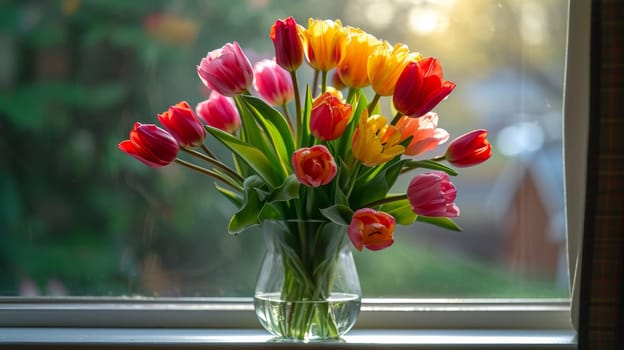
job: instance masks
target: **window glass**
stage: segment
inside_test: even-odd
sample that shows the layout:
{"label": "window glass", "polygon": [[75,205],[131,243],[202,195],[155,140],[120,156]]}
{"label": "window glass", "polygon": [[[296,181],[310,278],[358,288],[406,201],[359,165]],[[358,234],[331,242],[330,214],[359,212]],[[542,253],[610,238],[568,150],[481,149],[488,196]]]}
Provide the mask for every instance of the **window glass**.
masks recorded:
{"label": "window glass", "polygon": [[[259,230],[229,236],[226,225],[234,208],[218,194],[211,179],[174,165],[154,170],[118,151],[117,142],[126,139],[134,121],[156,124],[156,115],[182,99],[193,105],[208,97],[194,69],[206,53],[236,39],[253,62],[275,55],[267,32],[275,20],[292,15],[303,26],[309,17],[338,19],[394,43],[405,43],[414,51],[441,59],[446,79],[454,81],[458,87],[436,110],[440,117],[439,126],[447,130],[452,138],[478,127],[487,128],[495,150],[492,159],[478,167],[462,169],[454,181],[459,191],[457,201],[463,215],[456,220],[464,232],[450,232],[422,223],[397,229],[394,246],[379,252],[354,252],[365,297],[568,297],[564,218],[561,134],[567,0],[407,0],[289,1],[285,0],[207,1],[133,1],[65,0],[38,2],[0,0],[0,256],[0,296],[64,295],[77,296],[251,296],[263,249]],[[225,160],[230,154],[213,140],[207,140],[208,147]],[[396,185],[406,187],[409,176]]]}

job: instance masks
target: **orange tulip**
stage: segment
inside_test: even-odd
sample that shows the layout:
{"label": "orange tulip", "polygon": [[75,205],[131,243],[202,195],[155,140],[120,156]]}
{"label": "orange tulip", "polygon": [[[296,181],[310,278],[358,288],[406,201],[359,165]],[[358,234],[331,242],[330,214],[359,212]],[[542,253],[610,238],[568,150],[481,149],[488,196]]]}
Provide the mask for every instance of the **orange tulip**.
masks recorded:
{"label": "orange tulip", "polygon": [[330,183],[334,178],[337,172],[337,166],[332,155],[326,147],[322,145],[318,145],[308,148],[302,148],[295,151],[292,156],[292,163],[296,176],[300,183],[312,187],[318,187]]}
{"label": "orange tulip", "polygon": [[312,105],[310,120],[310,128],[313,135],[317,138],[326,141],[334,140],[342,135],[350,119],[352,112],[352,106],[343,102],[337,97],[330,92],[326,92],[317,98]]}
{"label": "orange tulip", "polygon": [[353,214],[351,222],[347,229],[348,236],[357,250],[361,251],[363,247],[373,251],[380,250],[390,246],[394,243],[393,235],[396,222],[393,216],[384,212],[376,211],[369,208],[363,208],[358,210]]}

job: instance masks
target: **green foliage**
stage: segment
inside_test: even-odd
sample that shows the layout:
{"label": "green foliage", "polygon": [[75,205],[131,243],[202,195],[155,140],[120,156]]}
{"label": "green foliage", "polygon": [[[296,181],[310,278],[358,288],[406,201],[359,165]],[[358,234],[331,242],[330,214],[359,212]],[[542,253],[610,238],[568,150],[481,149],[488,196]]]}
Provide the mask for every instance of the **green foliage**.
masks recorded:
{"label": "green foliage", "polygon": [[[342,18],[346,13],[343,1],[308,2],[276,0],[253,6],[244,1],[119,1],[99,0],[77,1],[74,9],[64,7],[73,1],[36,1],[0,0],[1,61],[0,66],[0,271],[0,295],[17,295],[23,281],[34,279],[42,294],[49,293],[49,280],[60,280],[71,295],[250,296],[262,252],[261,236],[253,233],[240,238],[227,236],[227,216],[245,202],[233,225],[236,231],[249,230],[263,218],[276,217],[282,202],[297,196],[303,190],[293,176],[287,176],[293,142],[275,143],[274,133],[283,134],[287,126],[274,110],[247,96],[238,101],[244,116],[258,126],[243,144],[213,129],[208,143],[217,145],[217,138],[253,163],[240,165],[258,173],[242,193],[212,185],[205,177],[170,168],[153,170],[119,152],[116,144],[127,136],[134,120],[156,124],[156,115],[183,98],[193,104],[205,98],[193,69],[206,52],[235,38],[264,58],[273,56],[267,30],[276,18],[292,15],[304,25],[309,17]],[[362,278],[367,295],[386,294],[389,277],[402,282],[395,290],[398,295],[410,295],[419,290],[436,294],[442,284],[463,276],[472,276],[452,286],[456,291],[467,290],[479,297],[496,287],[510,292],[516,283],[481,266],[467,265],[466,260],[428,253],[426,249],[411,249],[416,244],[396,244],[392,250],[372,257],[362,253],[359,265],[364,276],[376,266],[384,271],[378,278]],[[154,14],[169,14],[183,17],[198,25],[199,33],[190,45],[146,34],[145,19]],[[312,191],[316,197],[327,196],[320,201],[339,203],[332,207],[317,208],[330,220],[346,225],[351,214],[346,194],[334,187],[330,194]],[[406,212],[405,201],[383,205],[401,224],[416,220]],[[396,176],[396,167],[389,167],[369,177],[383,188]],[[351,95],[358,114],[368,105],[363,91]],[[350,143],[346,139],[338,146],[344,156],[340,161],[349,163]],[[305,119],[309,120],[312,97],[308,89],[303,107]],[[301,146],[314,144],[309,128],[303,131]],[[262,138],[263,147],[254,149],[247,144],[256,136]],[[412,165],[446,171],[439,163]],[[345,172],[338,176],[343,185],[351,175]],[[351,134],[358,122],[353,120],[347,128]],[[452,226],[449,222],[432,222],[428,223]]]}

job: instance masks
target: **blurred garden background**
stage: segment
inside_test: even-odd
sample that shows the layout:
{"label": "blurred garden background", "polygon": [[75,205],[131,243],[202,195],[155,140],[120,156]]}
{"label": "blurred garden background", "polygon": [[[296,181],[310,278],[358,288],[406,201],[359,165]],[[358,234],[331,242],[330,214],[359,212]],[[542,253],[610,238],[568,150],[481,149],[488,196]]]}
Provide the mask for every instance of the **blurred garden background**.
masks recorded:
{"label": "blurred garden background", "polygon": [[[561,151],[563,82],[567,0],[326,0],[304,1],[276,0],[134,0],[0,0],[0,296],[251,296],[263,249],[259,230],[235,236],[227,235],[227,221],[234,208],[215,191],[212,180],[174,165],[154,170],[118,151],[117,144],[127,137],[134,121],[156,124],[156,115],[182,99],[194,105],[208,97],[194,69],[206,53],[236,39],[253,62],[274,56],[268,30],[276,19],[292,16],[305,27],[308,18],[339,19],[392,43],[404,42],[414,51],[441,59],[446,79],[457,82],[457,89],[437,109],[441,126],[455,137],[474,128],[486,127],[495,150],[491,161],[478,167],[462,169],[456,182],[462,215],[457,221],[464,232],[449,232],[421,223],[398,229],[393,247],[379,252],[354,252],[365,297],[568,297]],[[210,139],[207,146],[226,160],[230,154]]]}

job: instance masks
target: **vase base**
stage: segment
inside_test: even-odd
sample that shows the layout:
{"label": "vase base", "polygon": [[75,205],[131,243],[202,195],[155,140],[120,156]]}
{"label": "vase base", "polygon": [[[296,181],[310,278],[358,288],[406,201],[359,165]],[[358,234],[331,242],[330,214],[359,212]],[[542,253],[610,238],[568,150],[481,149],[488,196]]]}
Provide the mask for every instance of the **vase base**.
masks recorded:
{"label": "vase base", "polygon": [[360,296],[355,294],[337,293],[332,294],[327,300],[319,301],[285,301],[280,299],[280,293],[268,293],[254,296],[254,305],[257,317],[264,328],[277,337],[273,341],[317,341],[338,339],[352,328],[358,318],[361,302]]}

